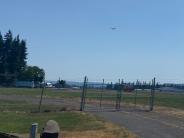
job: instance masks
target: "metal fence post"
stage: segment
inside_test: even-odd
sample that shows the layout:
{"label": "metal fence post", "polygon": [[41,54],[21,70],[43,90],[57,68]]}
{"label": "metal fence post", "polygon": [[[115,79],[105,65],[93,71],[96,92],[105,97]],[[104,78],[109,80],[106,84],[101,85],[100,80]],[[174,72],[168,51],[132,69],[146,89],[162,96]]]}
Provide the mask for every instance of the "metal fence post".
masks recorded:
{"label": "metal fence post", "polygon": [[83,110],[84,110],[86,102],[87,87],[89,86],[87,86],[88,78],[86,77],[85,87],[83,88],[85,88],[84,91],[84,95],[83,106]]}
{"label": "metal fence post", "polygon": [[45,88],[45,80],[44,83],[42,87],[41,95],[39,105],[39,109],[38,109],[40,113],[41,111],[41,107],[42,103],[43,95]]}
{"label": "metal fence post", "polygon": [[136,108],[137,100],[137,90],[135,90],[135,91],[134,104]]}
{"label": "metal fence post", "polygon": [[119,110],[121,107],[122,96],[123,88],[123,79],[120,84],[120,91],[119,104]]}
{"label": "metal fence post", "polygon": [[87,77],[85,75],[84,81],[83,88],[81,96],[81,102],[80,107],[80,111],[83,111],[84,109],[85,99],[86,93],[87,81]]}
{"label": "metal fence post", "polygon": [[37,131],[38,127],[38,123],[33,123],[30,130],[30,138],[36,138]]}
{"label": "metal fence post", "polygon": [[121,89],[122,86],[120,82],[120,80],[119,78],[119,82],[118,85],[119,83],[118,87],[116,101],[116,109],[119,110],[120,108],[121,97],[121,93],[122,89],[121,91],[122,87]]}
{"label": "metal fence post", "polygon": [[155,93],[155,77],[152,81],[152,87],[151,91],[150,104],[150,111],[153,111],[154,107],[154,103]]}
{"label": "metal fence post", "polygon": [[101,109],[102,99],[102,95],[104,91],[104,80],[103,78],[102,88],[100,96],[100,107]]}

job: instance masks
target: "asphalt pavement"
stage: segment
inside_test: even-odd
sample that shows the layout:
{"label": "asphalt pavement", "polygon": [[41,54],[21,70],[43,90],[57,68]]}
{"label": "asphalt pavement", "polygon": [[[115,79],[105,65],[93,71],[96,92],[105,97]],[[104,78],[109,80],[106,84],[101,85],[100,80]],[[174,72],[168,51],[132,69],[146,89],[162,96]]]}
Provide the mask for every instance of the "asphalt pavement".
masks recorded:
{"label": "asphalt pavement", "polygon": [[91,113],[103,118],[107,120],[117,124],[128,129],[139,136],[141,138],[184,138],[184,117],[178,117],[167,114],[163,114],[156,112],[136,111],[131,110],[129,111],[125,110],[125,111],[122,110],[117,112],[109,111],[105,111],[101,112],[97,111],[91,111]]}

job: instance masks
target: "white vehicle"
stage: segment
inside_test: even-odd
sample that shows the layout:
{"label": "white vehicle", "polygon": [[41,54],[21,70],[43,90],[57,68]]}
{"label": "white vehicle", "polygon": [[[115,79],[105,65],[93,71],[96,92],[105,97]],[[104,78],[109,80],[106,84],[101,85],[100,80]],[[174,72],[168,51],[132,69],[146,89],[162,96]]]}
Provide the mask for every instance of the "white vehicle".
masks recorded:
{"label": "white vehicle", "polygon": [[46,85],[47,88],[52,88],[53,86],[54,85],[50,82],[47,82]]}

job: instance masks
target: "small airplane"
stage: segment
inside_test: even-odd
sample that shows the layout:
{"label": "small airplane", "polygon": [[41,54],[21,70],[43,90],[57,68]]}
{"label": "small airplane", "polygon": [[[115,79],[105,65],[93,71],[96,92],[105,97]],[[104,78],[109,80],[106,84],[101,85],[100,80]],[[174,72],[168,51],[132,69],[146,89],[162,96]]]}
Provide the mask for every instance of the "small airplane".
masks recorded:
{"label": "small airplane", "polygon": [[114,27],[111,27],[111,30],[116,30],[118,28]]}

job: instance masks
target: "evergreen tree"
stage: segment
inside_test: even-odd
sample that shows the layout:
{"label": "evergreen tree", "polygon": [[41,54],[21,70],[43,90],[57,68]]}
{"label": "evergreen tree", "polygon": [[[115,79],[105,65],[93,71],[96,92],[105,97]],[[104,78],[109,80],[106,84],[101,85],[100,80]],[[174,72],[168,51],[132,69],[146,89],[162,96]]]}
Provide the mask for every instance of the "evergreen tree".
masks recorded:
{"label": "evergreen tree", "polygon": [[11,70],[11,57],[12,39],[13,39],[11,31],[7,31],[9,32],[5,34],[4,39],[4,43],[3,56],[4,76],[5,82],[6,84],[10,84],[13,80],[13,79],[10,74]]}
{"label": "evergreen tree", "polygon": [[25,69],[26,65],[27,54],[26,41],[24,40],[22,40],[19,45],[19,65],[18,63],[19,67],[18,70],[19,68],[19,72],[21,72]]}
{"label": "evergreen tree", "polygon": [[26,46],[26,42],[23,40],[20,41],[19,36],[16,36],[14,39],[12,33],[10,30],[4,35],[4,40],[1,34],[0,35],[0,84],[5,84],[9,85],[13,84],[19,75],[24,71],[26,64],[27,50]]}
{"label": "evergreen tree", "polygon": [[16,80],[30,81],[34,81],[37,83],[41,82],[44,80],[45,74],[44,70],[36,66],[26,66],[27,53],[26,42],[25,40],[20,40],[19,35],[18,35],[14,38],[11,31],[10,30],[4,35],[4,39],[0,32],[0,85],[13,85]]}
{"label": "evergreen tree", "polygon": [[4,75],[3,77],[4,71],[4,64],[3,64],[4,62],[3,59],[4,61],[3,54],[4,56],[3,52],[4,54],[3,50],[4,52],[3,38],[1,32],[0,34],[0,82],[3,82],[4,80]]}
{"label": "evergreen tree", "polygon": [[40,83],[44,81],[45,75],[45,74],[44,70],[36,66],[27,66],[24,71],[20,74],[18,80],[25,81],[34,81],[35,83],[39,83],[40,81]]}

